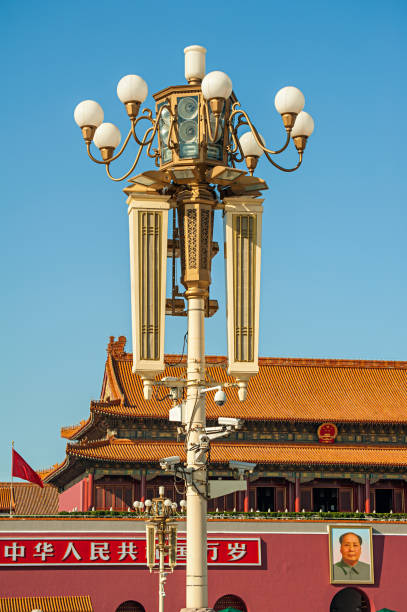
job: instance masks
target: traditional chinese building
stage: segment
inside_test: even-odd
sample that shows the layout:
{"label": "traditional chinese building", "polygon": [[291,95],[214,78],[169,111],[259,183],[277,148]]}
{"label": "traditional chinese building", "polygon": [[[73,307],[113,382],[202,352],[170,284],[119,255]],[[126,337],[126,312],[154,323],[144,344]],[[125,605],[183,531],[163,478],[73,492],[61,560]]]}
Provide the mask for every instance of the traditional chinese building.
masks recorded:
{"label": "traditional chinese building", "polygon": [[[228,463],[231,459],[257,463],[246,493],[236,493],[211,501],[209,509],[248,510],[296,510],[404,512],[407,506],[407,362],[342,360],[259,358],[259,373],[250,380],[246,402],[240,402],[234,388],[228,389],[226,405],[217,407],[208,393],[207,418],[209,425],[215,425],[219,416],[245,418],[245,425],[225,442],[211,444],[211,477],[232,478]],[[134,500],[156,496],[158,486],[165,485],[167,496],[178,500],[182,495],[182,487],[160,470],[159,459],[168,456],[185,457],[183,440],[177,439],[177,426],[167,418],[172,404],[164,388],[158,388],[151,401],[144,401],[142,380],[132,373],[132,355],[125,352],[126,338],[111,338],[107,348],[107,357],[100,399],[91,403],[89,417],[77,425],[62,428],[62,436],[69,440],[64,461],[46,476],[45,482],[55,485],[60,491],[60,510],[118,509],[127,510]],[[234,382],[226,375],[226,358],[207,356],[207,381]],[[167,354],[165,375],[181,377],[185,372],[186,358]]]}

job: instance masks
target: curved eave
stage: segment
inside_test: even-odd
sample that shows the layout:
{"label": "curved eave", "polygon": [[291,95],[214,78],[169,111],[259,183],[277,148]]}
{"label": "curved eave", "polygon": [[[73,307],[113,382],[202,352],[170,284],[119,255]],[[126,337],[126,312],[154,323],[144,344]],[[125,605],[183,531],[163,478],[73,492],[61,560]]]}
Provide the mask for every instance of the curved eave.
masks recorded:
{"label": "curved eave", "polygon": [[[213,443],[211,449],[211,464],[226,464],[231,460],[237,460],[255,463],[266,466],[277,465],[296,466],[307,466],[320,469],[324,467],[353,467],[359,470],[365,468],[396,469],[407,468],[407,448],[401,447],[372,447],[340,445],[291,444],[239,443]],[[118,439],[110,439],[83,445],[68,445],[67,450],[68,455],[94,462],[143,463],[158,463],[161,458],[167,456],[180,456],[181,460],[185,460],[184,444],[176,442],[148,441],[137,441]]]}
{"label": "curved eave", "polygon": [[60,490],[64,489],[60,482],[61,478],[73,462],[71,456],[67,455],[64,460],[55,470],[50,473],[44,478],[43,477],[43,482],[47,484],[51,484],[55,486]]}
{"label": "curved eave", "polygon": [[[207,403],[206,417],[208,421],[215,421],[222,416],[226,417],[243,418],[246,422],[263,423],[287,423],[291,424],[333,422],[337,424],[357,424],[362,426],[379,425],[407,425],[407,416],[404,420],[388,418],[362,419],[349,416],[341,416],[325,413],[318,416],[305,414],[301,415],[281,415],[273,416],[257,414],[247,414],[244,404],[227,403],[221,407],[215,405],[213,401]],[[150,420],[159,419],[168,421],[168,414],[173,405],[169,399],[161,402],[151,400],[137,405],[128,405],[122,404],[118,401],[112,402],[96,402],[91,404],[91,413],[131,419],[138,418]],[[70,439],[76,439],[89,429],[87,421],[84,430],[79,430]],[[228,394],[234,391],[229,389]]]}
{"label": "curved eave", "polygon": [[88,429],[88,425],[91,423],[92,415],[86,419],[82,420],[78,425],[66,427],[61,428],[61,437],[68,440],[74,440]]}

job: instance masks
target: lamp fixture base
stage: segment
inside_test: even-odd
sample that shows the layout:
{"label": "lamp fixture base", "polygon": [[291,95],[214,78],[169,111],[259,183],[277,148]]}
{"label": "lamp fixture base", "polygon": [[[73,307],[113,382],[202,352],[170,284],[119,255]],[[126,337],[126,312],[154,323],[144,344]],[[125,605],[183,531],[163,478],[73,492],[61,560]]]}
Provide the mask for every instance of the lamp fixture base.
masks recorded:
{"label": "lamp fixture base", "polygon": [[284,113],[280,116],[282,116],[283,123],[286,130],[287,131],[291,131],[294,125],[297,115],[296,113]]}
{"label": "lamp fixture base", "polygon": [[140,107],[140,102],[135,101],[125,102],[125,107],[128,115],[130,119],[134,119],[137,117]]}
{"label": "lamp fixture base", "polygon": [[258,156],[257,156],[250,155],[245,157],[245,162],[251,176],[253,176],[253,173],[257,165],[259,158]]}
{"label": "lamp fixture base", "polygon": [[104,161],[108,161],[109,159],[113,157],[114,149],[114,147],[101,147],[100,150],[102,158]]}
{"label": "lamp fixture base", "polygon": [[96,126],[84,126],[81,128],[83,137],[86,143],[89,144],[92,142],[94,134],[96,130]]}
{"label": "lamp fixture base", "polygon": [[225,101],[224,98],[216,97],[215,98],[211,98],[209,101],[210,107],[212,112],[215,117],[220,117],[221,114],[224,106]]}
{"label": "lamp fixture base", "polygon": [[295,145],[297,150],[300,154],[304,151],[308,137],[306,136],[295,136],[293,139]]}

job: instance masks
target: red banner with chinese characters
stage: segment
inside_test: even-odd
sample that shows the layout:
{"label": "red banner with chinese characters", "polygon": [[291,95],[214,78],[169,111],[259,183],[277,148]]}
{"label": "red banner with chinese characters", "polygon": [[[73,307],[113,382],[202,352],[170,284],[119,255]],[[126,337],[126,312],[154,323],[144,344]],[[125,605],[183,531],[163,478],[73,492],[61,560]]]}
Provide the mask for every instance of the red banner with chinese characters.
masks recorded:
{"label": "red banner with chinese characters", "polygon": [[[146,542],[144,538],[133,538],[127,537],[89,537],[26,537],[0,538],[0,566],[89,565],[146,565]],[[223,565],[256,566],[261,565],[261,547],[260,538],[220,538],[208,537],[208,565]],[[179,538],[177,544],[177,563],[184,566],[186,562],[186,538]]]}

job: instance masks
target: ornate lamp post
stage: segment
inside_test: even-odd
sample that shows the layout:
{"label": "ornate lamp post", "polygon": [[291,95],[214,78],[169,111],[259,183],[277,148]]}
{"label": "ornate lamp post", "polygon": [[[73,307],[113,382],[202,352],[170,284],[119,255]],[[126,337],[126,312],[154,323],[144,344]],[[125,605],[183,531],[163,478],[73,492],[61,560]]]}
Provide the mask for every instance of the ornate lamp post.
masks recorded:
{"label": "ornate lamp post", "polygon": [[[159,489],[159,497],[143,502],[136,501],[133,505],[136,511],[140,516],[144,516],[149,519],[146,525],[146,553],[147,565],[152,573],[156,563],[156,552],[158,549],[159,563],[159,612],[164,612],[165,583],[168,571],[173,571],[176,564],[177,542],[177,527],[173,520],[177,515],[177,504],[164,496],[164,488],[162,485]],[[181,511],[183,511],[185,506],[185,501],[181,500]],[[165,560],[167,554],[168,556],[168,568],[165,567]]]}
{"label": "ornate lamp post", "polygon": [[[133,370],[143,378],[145,399],[151,399],[153,385],[164,368],[164,330],[165,314],[188,317],[188,350],[186,379],[167,385],[176,387],[174,397],[177,402],[177,388],[186,387],[186,401],[181,418],[186,434],[187,532],[186,611],[208,610],[206,513],[208,497],[217,495],[208,493],[207,458],[208,441],[205,412],[205,364],[204,319],[217,311],[217,302],[208,298],[211,279],[211,261],[218,249],[212,238],[215,211],[220,210],[224,213],[227,294],[228,372],[237,380],[240,401],[246,398],[248,380],[258,369],[259,305],[262,201],[259,196],[267,186],[263,180],[253,175],[260,157],[264,154],[273,167],[286,172],[296,171],[301,164],[307,140],[313,130],[313,119],[303,110],[305,97],[296,87],[284,87],[275,96],[275,105],[282,118],[286,134],[284,144],[275,150],[269,147],[237,100],[229,77],[223,72],[215,71],[205,75],[205,48],[195,45],[185,49],[185,74],[188,84],[168,87],[155,94],[155,114],[149,109],[139,110],[148,93],[146,82],[138,75],[127,75],[120,80],[117,89],[119,99],[124,103],[131,126],[121,148],[115,153],[121,138],[118,128],[105,122],[102,108],[92,100],[81,102],[75,109],[75,120],[81,128],[89,156],[95,162],[105,166],[108,177],[117,182],[132,175],[143,149],[158,168],[129,178],[130,185],[124,189],[128,197],[132,294]],[[130,170],[120,177],[112,177],[111,166],[132,141],[137,149]],[[298,153],[298,162],[291,168],[283,168],[274,159],[289,146],[291,138]],[[172,257],[173,279],[170,299],[166,299],[166,256]],[[186,290],[180,293],[175,274],[177,255],[181,262],[181,281]],[[172,239],[167,240],[169,208],[173,210]],[[94,156],[91,150],[92,141],[100,151],[101,159]],[[247,171],[235,166],[245,161]],[[139,132],[141,126],[148,124],[143,134]]]}

